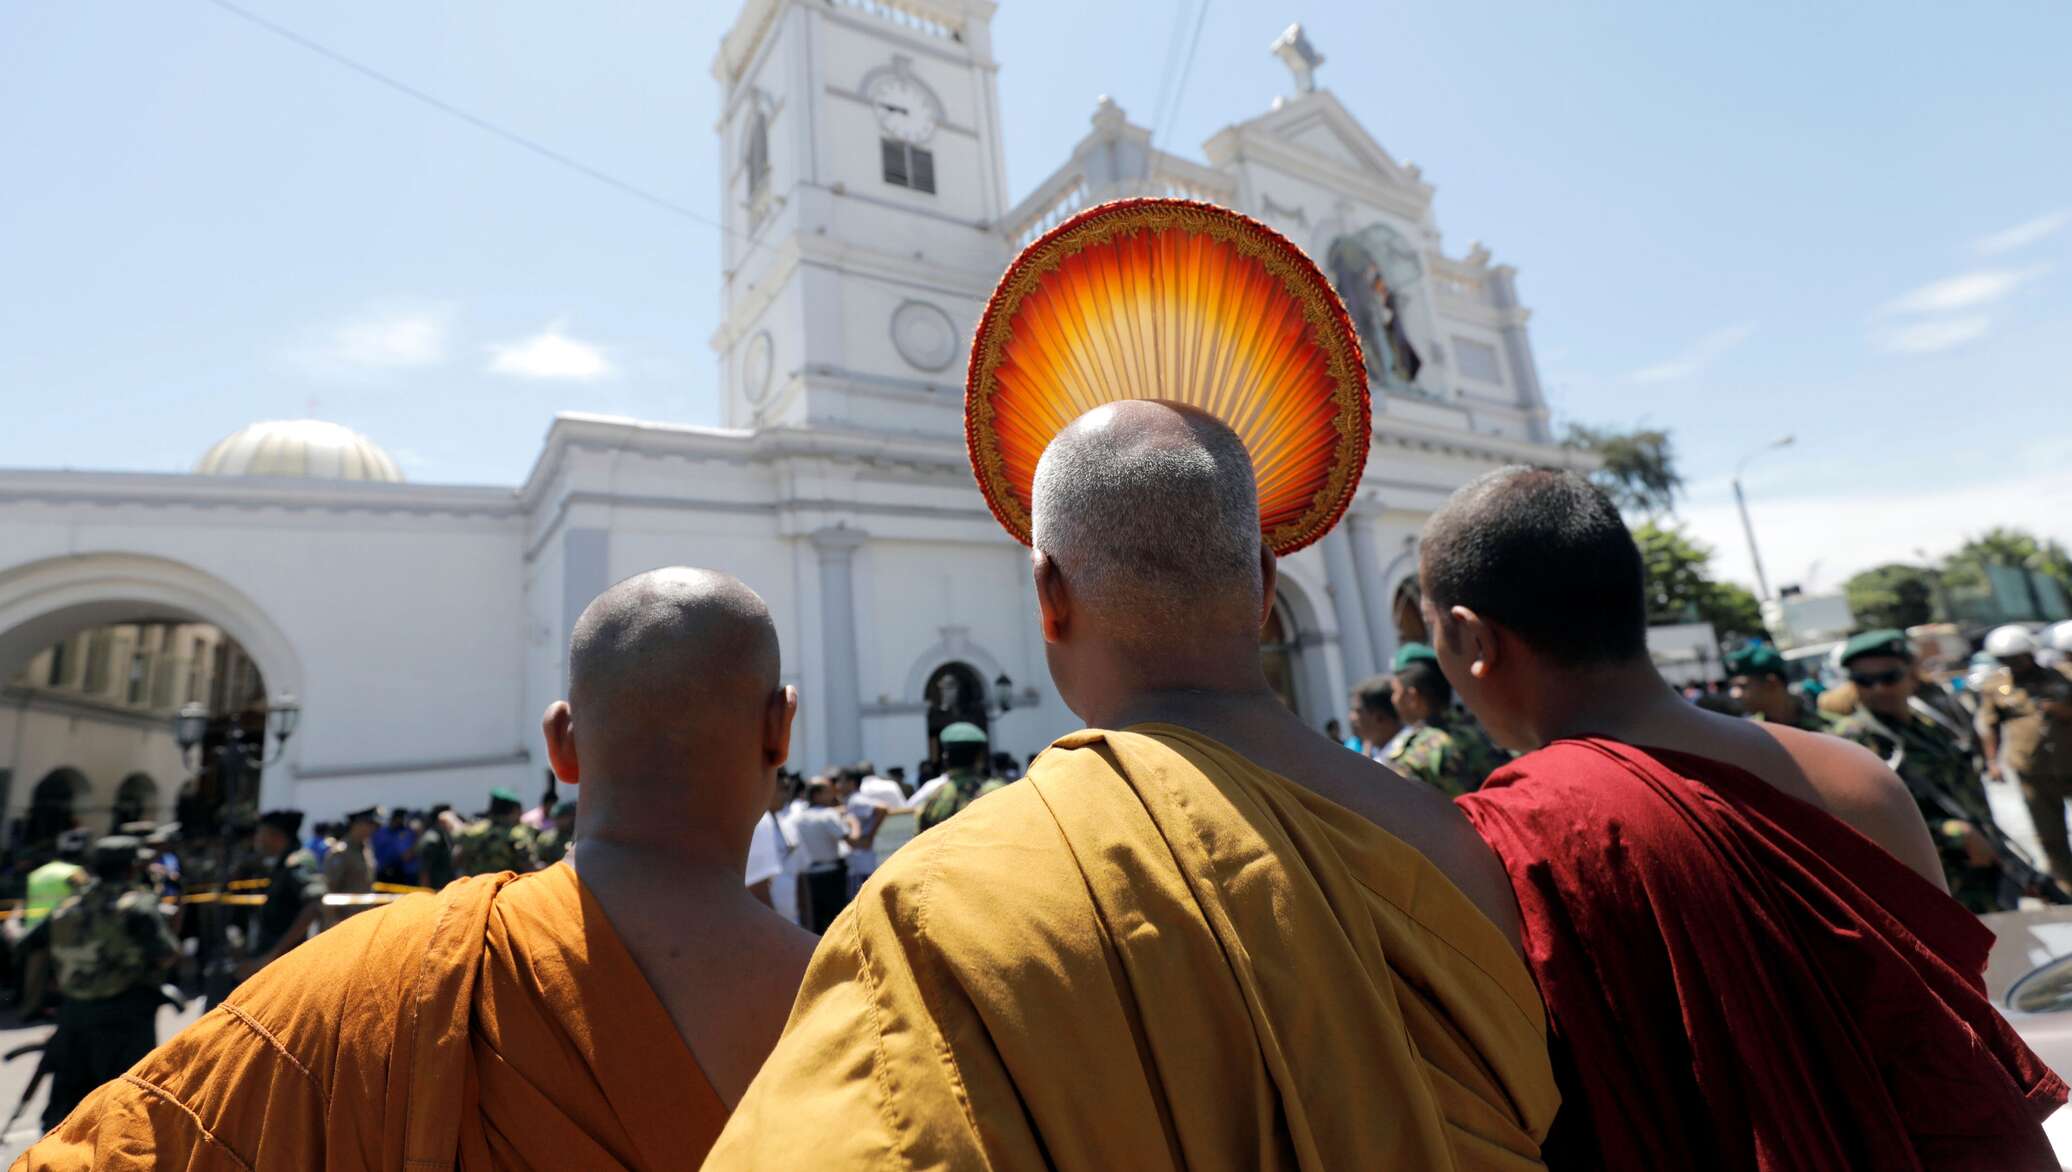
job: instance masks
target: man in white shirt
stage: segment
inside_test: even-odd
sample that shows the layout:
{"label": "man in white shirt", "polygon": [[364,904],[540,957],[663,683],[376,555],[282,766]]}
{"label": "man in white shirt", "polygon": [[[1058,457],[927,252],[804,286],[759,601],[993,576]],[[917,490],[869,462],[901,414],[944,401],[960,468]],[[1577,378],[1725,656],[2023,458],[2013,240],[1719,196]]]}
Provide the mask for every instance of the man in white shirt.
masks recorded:
{"label": "man in white shirt", "polygon": [[860,838],[855,820],[838,805],[834,787],[826,778],[815,778],[807,785],[806,806],[791,818],[791,828],[804,858],[805,905],[801,908],[801,927],[822,934],[850,897],[845,850],[857,846]]}
{"label": "man in white shirt", "polygon": [[878,864],[875,842],[877,832],[887,814],[904,806],[907,800],[896,785],[887,779],[876,777],[870,763],[864,762],[841,774],[835,782],[845,810],[856,823],[857,840],[847,855],[848,892],[852,898]]}

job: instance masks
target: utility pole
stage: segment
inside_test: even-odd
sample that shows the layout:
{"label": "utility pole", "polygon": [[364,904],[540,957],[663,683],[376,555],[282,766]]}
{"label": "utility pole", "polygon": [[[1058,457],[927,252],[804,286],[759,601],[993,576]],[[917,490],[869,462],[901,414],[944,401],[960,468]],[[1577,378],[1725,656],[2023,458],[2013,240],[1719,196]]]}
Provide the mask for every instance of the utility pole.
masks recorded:
{"label": "utility pole", "polygon": [[1787,435],[1766,445],[1744,457],[1738,462],[1732,482],[1733,490],[1758,583],[1760,596],[1763,601],[1769,601],[1772,597],[1760,556],[1745,498],[1741,478],[1746,466],[1751,459],[1766,452],[1792,445],[1796,437]]}

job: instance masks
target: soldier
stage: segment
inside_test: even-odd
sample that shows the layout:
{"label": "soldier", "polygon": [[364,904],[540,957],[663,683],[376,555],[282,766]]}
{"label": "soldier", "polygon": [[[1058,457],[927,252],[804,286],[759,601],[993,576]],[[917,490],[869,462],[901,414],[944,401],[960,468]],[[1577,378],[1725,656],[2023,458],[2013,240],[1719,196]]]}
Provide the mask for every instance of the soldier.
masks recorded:
{"label": "soldier", "polygon": [[1989,774],[1997,780],[2014,780],[2019,784],[2052,873],[2063,883],[2072,882],[2072,846],[2068,846],[2065,800],[2072,795],[2072,669],[2062,664],[2049,669],[2036,663],[2037,642],[2024,627],[2010,625],[1994,629],[1986,638],[1985,651],[2001,663],[2005,671],[1987,680],[1981,689],[1977,726]]}
{"label": "soldier", "polygon": [[[18,927],[25,932],[39,924],[58,906],[85,886],[90,879],[87,870],[82,864],[91,841],[89,832],[82,829],[66,830],[57,837],[55,858],[31,871],[27,879],[25,907],[20,920],[8,922],[10,932]],[[30,945],[25,935],[12,948],[22,975],[20,1010],[23,1018],[33,1018],[44,1012],[44,992],[47,984],[50,960],[45,947]]]}
{"label": "soldier", "polygon": [[522,804],[514,791],[501,787],[491,790],[488,814],[461,831],[455,842],[456,870],[461,877],[508,871],[526,873],[537,869],[534,837],[530,829],[522,824]]}
{"label": "soldier", "polygon": [[257,920],[251,957],[238,968],[237,977],[241,981],[305,940],[322,911],[325,883],[316,856],[297,841],[304,816],[300,810],[278,810],[262,814],[253,842],[269,882]]}
{"label": "soldier", "polygon": [[1406,722],[1405,732],[1391,742],[1387,763],[1406,775],[1423,781],[1453,798],[1476,790],[1503,759],[1496,748],[1481,731],[1452,710],[1452,688],[1438,667],[1435,653],[1419,644],[1405,647],[1423,652],[1406,657],[1399,652],[1398,663],[1402,663],[1393,680],[1393,700],[1397,714]]}
{"label": "soldier", "polygon": [[44,1128],[54,1128],[95,1087],[122,1074],[156,1046],[155,1013],[161,999],[159,981],[177,957],[177,945],[152,893],[135,882],[143,843],[133,836],[110,836],[94,843],[90,883],[63,903],[30,934],[48,941],[59,992],[65,997],[42,1066],[52,1075],[52,1087],[43,1117]]}
{"label": "soldier", "polygon": [[987,734],[974,724],[959,721],[944,727],[938,737],[947,772],[921,807],[917,821],[918,831],[925,831],[949,819],[979,798],[1005,785],[1001,779],[990,777],[985,773]]}
{"label": "soldier", "polygon": [[376,806],[348,813],[346,830],[342,841],[324,856],[322,868],[327,893],[346,894],[368,894],[374,891],[376,864],[370,843],[373,833],[383,819],[382,811]]}
{"label": "soldier", "polygon": [[561,861],[574,841],[577,802],[564,800],[557,803],[553,809],[551,823],[536,836],[535,852],[539,867],[544,868]]}
{"label": "soldier", "polygon": [[1881,628],[1855,636],[1844,645],[1839,659],[1855,690],[1858,707],[1832,731],[1869,749],[1900,775],[1917,802],[1938,849],[1952,896],[1973,912],[2005,911],[1998,852],[1983,827],[1992,825],[1991,811],[1981,781],[1979,763],[1964,747],[1958,735],[1925,706],[1912,701],[1917,684],[1912,652],[1903,631]]}
{"label": "soldier", "polygon": [[1730,693],[1750,720],[1781,724],[1811,732],[1833,733],[1835,723],[1816,707],[1793,695],[1789,687],[1785,661],[1775,647],[1766,643],[1756,643],[1727,654],[1725,665],[1730,675]]}

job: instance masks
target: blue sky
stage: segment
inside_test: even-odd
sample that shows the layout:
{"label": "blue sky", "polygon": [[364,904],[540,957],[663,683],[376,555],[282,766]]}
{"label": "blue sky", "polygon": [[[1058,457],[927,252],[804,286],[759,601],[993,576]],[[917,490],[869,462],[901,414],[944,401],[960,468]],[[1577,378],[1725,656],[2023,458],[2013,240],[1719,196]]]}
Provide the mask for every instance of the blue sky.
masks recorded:
{"label": "blue sky", "polygon": [[[1211,3],[1192,70],[1160,145],[1191,155],[1216,128],[1261,113],[1289,81],[1265,47],[1290,19],[1302,19],[1328,60],[1318,75],[1395,156],[1423,166],[1451,252],[1480,240],[1520,271],[1543,378],[1559,418],[1671,428],[1693,489],[1683,513],[1733,577],[1747,570],[1725,483],[1738,458],[1787,432],[1798,444],[1752,464],[1748,484],[1772,579],[1831,586],[1862,565],[1950,548],[1967,531],[2006,522],[2072,535],[2072,72],[2062,66],[2072,10],[2057,4],[1849,4],[1810,15],[1794,5]],[[183,470],[214,440],[251,419],[321,415],[368,432],[422,481],[516,483],[557,409],[716,423],[710,333],[718,317],[717,231],[551,164],[260,31],[204,0],[15,0],[0,8],[0,384],[8,403],[0,466]],[[717,218],[714,47],[734,4],[239,1],[311,38],[707,216]],[[994,24],[1011,190],[1023,194],[1069,152],[1101,92],[1149,122],[1174,22],[1201,0],[1003,0]]]}

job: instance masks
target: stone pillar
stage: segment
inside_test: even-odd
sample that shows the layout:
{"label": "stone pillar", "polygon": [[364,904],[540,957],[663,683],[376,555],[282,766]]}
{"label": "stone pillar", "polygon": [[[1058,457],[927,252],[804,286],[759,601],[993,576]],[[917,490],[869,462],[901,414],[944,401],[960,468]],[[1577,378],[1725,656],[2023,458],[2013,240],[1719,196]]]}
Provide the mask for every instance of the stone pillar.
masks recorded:
{"label": "stone pillar", "polygon": [[1344,525],[1327,533],[1320,543],[1325,562],[1328,588],[1340,638],[1341,652],[1349,678],[1348,688],[1378,671],[1358,574]]}
{"label": "stone pillar", "polygon": [[853,585],[853,554],[869,537],[864,531],[840,525],[816,530],[810,537],[818,554],[820,571],[822,679],[823,695],[811,698],[825,714],[827,763],[849,764],[862,757],[862,729],[860,705],[859,660]]}
{"label": "stone pillar", "polygon": [[1394,623],[1390,609],[1392,601],[1387,594],[1387,587],[1373,532],[1374,522],[1369,516],[1358,512],[1348,512],[1342,527],[1347,530],[1356,580],[1363,603],[1374,662],[1384,671],[1392,665],[1395,648]]}

